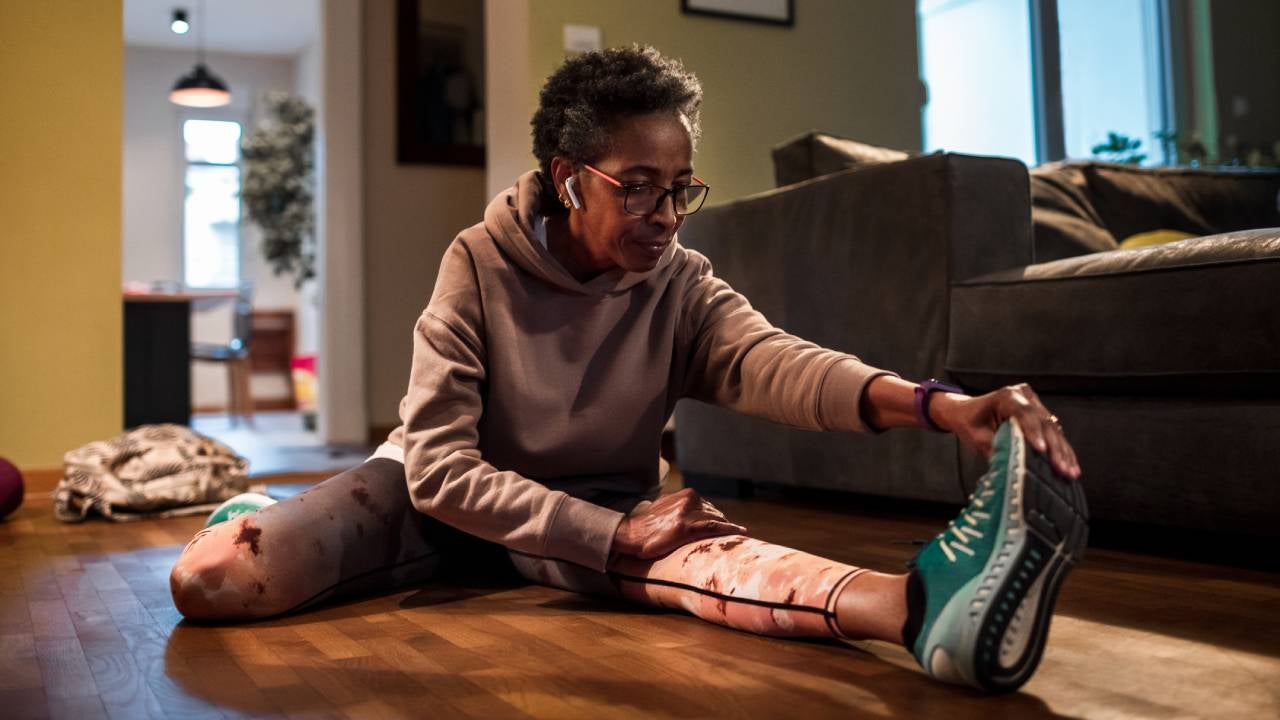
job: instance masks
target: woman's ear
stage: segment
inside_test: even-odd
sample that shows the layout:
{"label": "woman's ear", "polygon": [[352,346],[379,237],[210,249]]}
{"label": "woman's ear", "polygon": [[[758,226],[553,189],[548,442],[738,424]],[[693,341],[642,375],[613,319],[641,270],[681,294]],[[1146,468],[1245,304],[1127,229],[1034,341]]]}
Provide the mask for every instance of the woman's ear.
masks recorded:
{"label": "woman's ear", "polygon": [[550,165],[551,179],[558,192],[562,192],[566,180],[574,175],[574,164],[567,159],[560,156],[554,156]]}
{"label": "woman's ear", "polygon": [[561,202],[566,208],[581,209],[582,205],[578,195],[573,186],[575,180],[574,175],[575,166],[571,161],[560,156],[556,156],[552,159],[550,167],[551,173],[551,179]]}

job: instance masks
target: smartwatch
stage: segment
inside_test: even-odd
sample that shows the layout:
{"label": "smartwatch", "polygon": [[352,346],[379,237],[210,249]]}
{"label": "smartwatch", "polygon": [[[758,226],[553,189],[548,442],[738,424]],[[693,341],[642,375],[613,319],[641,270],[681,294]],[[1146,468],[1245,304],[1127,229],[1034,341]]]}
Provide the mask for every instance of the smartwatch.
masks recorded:
{"label": "smartwatch", "polygon": [[960,388],[931,378],[917,385],[914,390],[914,407],[917,423],[920,427],[940,433],[947,432],[934,423],[929,416],[928,410],[931,397],[935,392],[945,392],[963,394],[964,390]]}

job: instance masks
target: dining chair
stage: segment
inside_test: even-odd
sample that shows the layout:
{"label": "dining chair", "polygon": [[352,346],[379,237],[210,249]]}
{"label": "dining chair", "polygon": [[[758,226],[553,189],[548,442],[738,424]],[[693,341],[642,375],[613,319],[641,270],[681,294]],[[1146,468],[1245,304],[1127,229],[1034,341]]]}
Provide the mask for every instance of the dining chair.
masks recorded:
{"label": "dining chair", "polygon": [[243,419],[248,425],[253,426],[253,403],[250,391],[251,366],[250,361],[250,344],[253,288],[250,283],[240,286],[233,314],[233,335],[227,343],[192,342],[191,353],[192,362],[211,362],[225,364],[228,374],[228,414],[233,426]]}

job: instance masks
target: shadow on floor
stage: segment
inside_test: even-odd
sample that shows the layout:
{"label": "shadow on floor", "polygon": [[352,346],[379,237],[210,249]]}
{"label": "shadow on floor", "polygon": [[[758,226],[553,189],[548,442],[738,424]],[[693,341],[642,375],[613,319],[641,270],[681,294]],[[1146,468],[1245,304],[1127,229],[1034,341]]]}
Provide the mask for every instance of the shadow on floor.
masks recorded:
{"label": "shadow on floor", "polygon": [[[414,714],[520,717],[527,711],[540,716],[627,711],[665,717],[774,717],[790,715],[802,707],[806,717],[847,717],[851,712],[893,717],[1058,718],[1041,699],[1023,692],[993,699],[931,680],[916,671],[900,668],[855,648],[832,648],[825,658],[799,667],[787,662],[772,663],[721,655],[705,644],[659,651],[596,654],[589,661],[539,638],[516,632],[492,645],[458,646],[424,628],[415,634],[359,640],[367,654],[355,655],[305,640],[267,640],[249,652],[228,647],[210,664],[215,643],[209,636],[212,629],[183,623],[174,628],[165,646],[165,673],[195,704],[253,714],[322,712],[371,704]],[[762,639],[769,644],[788,645],[786,640]]]}

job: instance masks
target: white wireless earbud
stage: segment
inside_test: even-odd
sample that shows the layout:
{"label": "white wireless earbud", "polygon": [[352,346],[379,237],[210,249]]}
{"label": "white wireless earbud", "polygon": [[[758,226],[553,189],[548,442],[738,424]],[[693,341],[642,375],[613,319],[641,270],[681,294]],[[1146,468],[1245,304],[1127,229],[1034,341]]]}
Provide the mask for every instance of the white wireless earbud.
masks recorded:
{"label": "white wireless earbud", "polygon": [[575,209],[581,209],[582,205],[574,190],[575,177],[570,177],[565,182],[565,189],[572,204]]}

